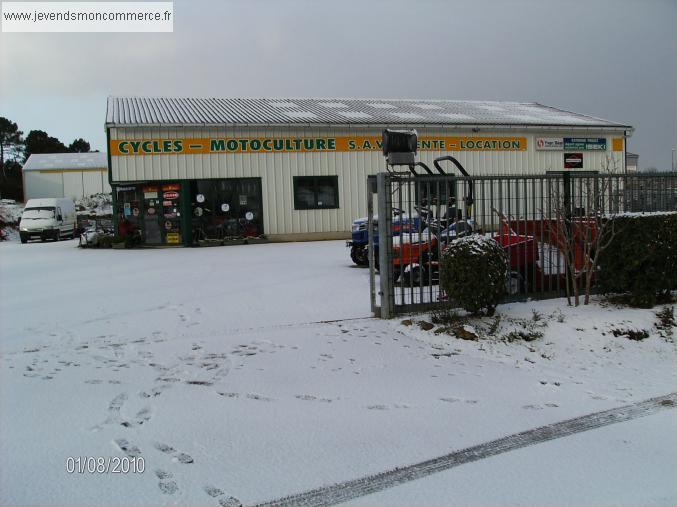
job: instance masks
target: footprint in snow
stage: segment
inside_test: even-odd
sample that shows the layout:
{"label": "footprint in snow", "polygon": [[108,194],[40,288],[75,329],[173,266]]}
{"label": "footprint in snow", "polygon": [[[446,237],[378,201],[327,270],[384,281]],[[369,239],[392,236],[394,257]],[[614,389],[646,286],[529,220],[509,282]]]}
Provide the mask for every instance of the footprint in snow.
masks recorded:
{"label": "footprint in snow", "polygon": [[461,399],[452,397],[442,397],[438,400],[449,403],[454,403],[462,401]]}
{"label": "footprint in snow", "polygon": [[220,507],[241,507],[242,503],[237,499],[224,493],[222,490],[213,486],[207,485],[203,489],[209,496],[218,500]]}
{"label": "footprint in snow", "polygon": [[333,400],[329,398],[319,398],[315,396],[306,394],[296,394],[295,398],[306,401],[316,401],[328,403],[331,403]]}
{"label": "footprint in snow", "polygon": [[114,441],[118,448],[125,453],[128,457],[132,458],[136,458],[141,456],[141,451],[137,446],[133,445],[125,439],[121,438]]}
{"label": "footprint in snow", "polygon": [[144,407],[137,413],[133,421],[125,421],[121,422],[121,425],[127,427],[139,426],[144,424],[150,420],[152,416],[151,407]]}
{"label": "footprint in snow", "polygon": [[194,462],[193,458],[189,455],[185,453],[177,451],[176,449],[169,445],[157,441],[154,445],[155,448],[161,452],[172,456],[172,460],[184,464],[190,464]]}
{"label": "footprint in snow", "polygon": [[165,494],[173,494],[178,491],[178,487],[175,481],[171,480],[173,477],[173,473],[159,469],[157,469],[154,471],[157,478],[160,479],[158,486],[161,492]]}
{"label": "footprint in snow", "polygon": [[468,404],[475,404],[479,403],[479,400],[471,399],[465,399],[453,397],[440,397],[439,400],[445,402],[449,403],[464,402]]}
{"label": "footprint in snow", "polygon": [[260,401],[264,401],[269,402],[274,401],[274,399],[261,395],[254,393],[249,393],[245,396],[249,399]]}
{"label": "footprint in snow", "polygon": [[541,410],[545,408],[554,408],[558,407],[558,405],[554,403],[546,403],[542,405],[536,404],[525,405],[521,408],[525,409],[530,410]]}
{"label": "footprint in snow", "polygon": [[161,481],[157,484],[161,492],[165,494],[173,494],[177,492],[178,491],[178,487],[175,481]]}

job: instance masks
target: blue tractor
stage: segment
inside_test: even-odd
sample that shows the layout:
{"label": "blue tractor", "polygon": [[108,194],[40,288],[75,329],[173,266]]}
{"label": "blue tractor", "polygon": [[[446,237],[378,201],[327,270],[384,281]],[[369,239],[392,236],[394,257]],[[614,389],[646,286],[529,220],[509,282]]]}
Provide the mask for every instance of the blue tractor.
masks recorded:
{"label": "blue tractor", "polygon": [[[346,246],[350,248],[350,257],[355,264],[361,266],[368,266],[368,217],[362,217],[353,221],[352,226],[352,240],[346,242]],[[419,215],[409,216],[400,210],[395,208],[393,212],[392,227],[394,236],[399,236],[401,232],[418,231],[421,222]],[[378,252],[378,218],[376,215],[373,220],[374,234],[373,238],[375,251]]]}

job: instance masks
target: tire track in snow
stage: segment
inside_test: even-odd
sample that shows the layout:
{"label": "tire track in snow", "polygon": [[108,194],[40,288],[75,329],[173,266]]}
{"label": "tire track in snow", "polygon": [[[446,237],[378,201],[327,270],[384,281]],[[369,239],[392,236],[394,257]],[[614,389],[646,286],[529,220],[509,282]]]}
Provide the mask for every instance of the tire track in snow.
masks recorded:
{"label": "tire track in snow", "polygon": [[313,506],[334,505],[387,489],[465,464],[518,449],[617,423],[629,421],[638,418],[648,416],[666,409],[677,408],[677,392],[664,396],[650,399],[630,405],[595,413],[521,432],[418,463],[369,476],[311,490],[305,492],[258,504],[253,507],[292,506]]}

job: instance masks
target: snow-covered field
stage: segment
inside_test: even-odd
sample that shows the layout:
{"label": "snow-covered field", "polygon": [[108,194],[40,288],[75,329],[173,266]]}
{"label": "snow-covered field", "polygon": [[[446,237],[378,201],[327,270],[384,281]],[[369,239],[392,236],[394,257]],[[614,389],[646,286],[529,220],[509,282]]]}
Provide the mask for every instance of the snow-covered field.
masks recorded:
{"label": "snow-covered field", "polygon": [[[574,310],[557,300],[500,306],[498,312],[503,318],[494,337],[469,342],[420,328],[414,315],[412,325],[369,318],[368,270],[353,267],[342,242],[295,243],[190,249],[126,250],[79,250],[75,241],[21,245],[17,241],[0,243],[0,505],[108,506],[129,505],[223,505],[260,502],[408,465],[528,429],[677,392],[677,347],[654,328],[656,310],[620,309],[604,303]],[[668,410],[485,459],[352,500],[355,505],[676,505],[677,410]],[[67,473],[68,457],[131,458],[143,458],[144,473]],[[537,341],[508,343],[499,337],[524,324],[544,333]],[[612,336],[612,328],[646,329],[651,335],[642,342]],[[474,328],[492,327],[489,319]]]}

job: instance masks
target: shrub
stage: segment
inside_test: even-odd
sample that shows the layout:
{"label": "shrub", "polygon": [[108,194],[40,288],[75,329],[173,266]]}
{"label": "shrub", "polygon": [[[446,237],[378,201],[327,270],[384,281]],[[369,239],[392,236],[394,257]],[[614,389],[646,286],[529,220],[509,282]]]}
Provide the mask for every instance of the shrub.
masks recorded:
{"label": "shrub", "polygon": [[472,314],[479,314],[482,309],[486,307],[488,315],[492,315],[505,292],[508,266],[505,251],[497,242],[490,238],[478,235],[456,239],[442,254],[440,268],[440,286],[448,295],[450,299]]}
{"label": "shrub", "polygon": [[613,227],[606,227],[609,235],[613,229],[616,233],[608,247],[600,254],[599,265],[600,269],[599,286],[602,293],[630,293],[630,303],[635,306],[650,307],[656,305],[658,295],[664,295],[677,288],[677,217],[677,213],[654,213],[641,215],[631,214],[613,217]]}

